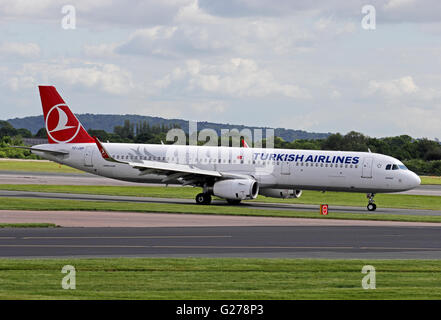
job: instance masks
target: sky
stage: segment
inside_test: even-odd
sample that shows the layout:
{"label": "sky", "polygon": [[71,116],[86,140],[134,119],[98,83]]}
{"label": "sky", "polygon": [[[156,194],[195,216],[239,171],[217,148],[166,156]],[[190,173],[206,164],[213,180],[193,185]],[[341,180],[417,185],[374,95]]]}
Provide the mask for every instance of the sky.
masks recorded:
{"label": "sky", "polygon": [[[348,132],[354,130],[373,137],[380,137],[407,134],[417,138],[441,138],[441,0],[326,0],[306,1],[278,0],[162,0],[155,1],[81,0],[0,0],[0,120],[42,114],[37,85],[54,85],[75,113],[134,114],[257,126],[280,127],[319,132]],[[366,5],[375,10],[375,18],[372,10],[362,11]]]}

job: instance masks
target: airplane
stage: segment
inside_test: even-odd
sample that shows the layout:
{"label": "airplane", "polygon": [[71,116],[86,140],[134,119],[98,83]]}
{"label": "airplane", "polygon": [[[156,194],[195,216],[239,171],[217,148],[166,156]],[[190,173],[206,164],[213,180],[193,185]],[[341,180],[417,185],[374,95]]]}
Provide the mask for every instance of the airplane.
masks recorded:
{"label": "airplane", "polygon": [[98,138],[90,136],[85,129],[53,86],[39,86],[40,95],[48,139],[48,143],[25,148],[43,158],[97,175],[119,180],[143,183],[176,184],[203,188],[201,193],[196,194],[195,200],[197,204],[210,204],[213,196],[225,199],[230,205],[239,204],[242,200],[255,199],[259,194],[267,197],[282,198],[299,198],[304,190],[334,191],[366,193],[368,199],[367,210],[372,211],[376,210],[374,199],[375,194],[405,191],[417,187],[421,182],[420,178],[400,161],[392,157],[378,153],[337,151],[251,148],[242,141],[241,148],[229,147],[180,145],[117,143],[102,143]]}

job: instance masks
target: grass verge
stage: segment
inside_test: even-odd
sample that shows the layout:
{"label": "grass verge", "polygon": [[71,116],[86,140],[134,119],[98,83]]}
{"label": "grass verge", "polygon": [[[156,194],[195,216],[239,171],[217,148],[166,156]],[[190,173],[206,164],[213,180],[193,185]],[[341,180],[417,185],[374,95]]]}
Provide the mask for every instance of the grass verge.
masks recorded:
{"label": "grass verge", "polygon": [[0,223],[0,228],[44,228],[57,227],[57,225],[50,223],[11,223]]}
{"label": "grass verge", "polygon": [[[115,259],[71,259],[25,260],[0,259],[0,299],[207,299],[211,300],[222,299],[441,299],[441,261],[421,260],[345,260],[297,259],[191,258],[179,259],[157,258],[117,258]],[[63,265],[73,265],[76,270],[76,290],[62,290],[61,281],[64,276],[61,272]],[[361,272],[363,265],[373,265],[376,270],[376,290],[362,290],[361,281],[364,276]]]}
{"label": "grass verge", "polygon": [[208,206],[185,204],[143,203],[92,201],[63,200],[49,199],[9,198],[0,198],[0,207],[4,210],[47,210],[78,211],[105,211],[138,212],[173,213],[194,214],[211,214],[245,216],[263,216],[280,217],[303,218],[330,219],[361,220],[390,221],[413,222],[426,222],[441,223],[441,216],[406,215],[367,213],[339,213],[330,211],[328,216],[320,216],[318,207],[316,212],[307,211],[281,210],[273,210],[259,209],[237,206],[239,207],[209,205]]}
{"label": "grass verge", "polygon": [[441,185],[441,177],[437,176],[420,176],[421,180],[421,184],[426,185]]}
{"label": "grass verge", "polygon": [[[127,196],[137,196],[167,198],[172,198],[193,199],[200,190],[189,187],[183,187],[177,188],[173,187],[131,186],[82,186],[60,185],[0,185],[0,190],[67,193],[84,194],[112,195]],[[304,191],[300,199],[278,199],[259,196],[255,201],[270,203],[312,204],[317,205],[324,203],[331,205],[352,206],[356,206],[363,207],[367,204],[367,200],[364,194],[355,193],[335,192]],[[437,196],[409,195],[401,194],[378,194],[375,198],[377,206],[391,208],[441,210],[441,197]]]}
{"label": "grass verge", "polygon": [[2,160],[0,163],[0,171],[15,171],[38,172],[73,173],[82,173],[82,171],[63,165],[58,164],[54,162],[44,161],[26,161],[20,160],[22,161],[10,160]]}

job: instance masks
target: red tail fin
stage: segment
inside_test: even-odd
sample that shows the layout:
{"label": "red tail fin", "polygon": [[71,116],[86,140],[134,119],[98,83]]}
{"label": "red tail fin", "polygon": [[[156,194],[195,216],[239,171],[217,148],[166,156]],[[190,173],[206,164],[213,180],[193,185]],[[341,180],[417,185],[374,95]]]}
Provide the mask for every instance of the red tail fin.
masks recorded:
{"label": "red tail fin", "polygon": [[69,108],[53,86],[39,86],[40,95],[48,138],[49,143],[53,144],[60,143],[94,143],[93,139],[87,132]]}

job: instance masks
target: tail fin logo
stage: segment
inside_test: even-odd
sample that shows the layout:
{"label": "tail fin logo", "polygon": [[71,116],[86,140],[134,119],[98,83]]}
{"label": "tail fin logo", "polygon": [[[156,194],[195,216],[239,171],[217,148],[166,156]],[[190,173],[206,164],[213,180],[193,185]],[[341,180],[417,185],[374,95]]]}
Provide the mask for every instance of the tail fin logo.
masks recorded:
{"label": "tail fin logo", "polygon": [[57,104],[52,107],[47,114],[46,119],[46,128],[48,134],[52,140],[58,143],[67,143],[73,140],[78,134],[81,128],[81,125],[76,118],[71,112],[66,104]]}

